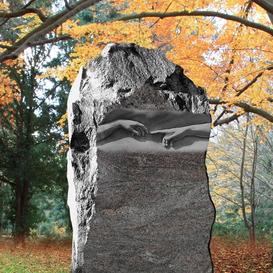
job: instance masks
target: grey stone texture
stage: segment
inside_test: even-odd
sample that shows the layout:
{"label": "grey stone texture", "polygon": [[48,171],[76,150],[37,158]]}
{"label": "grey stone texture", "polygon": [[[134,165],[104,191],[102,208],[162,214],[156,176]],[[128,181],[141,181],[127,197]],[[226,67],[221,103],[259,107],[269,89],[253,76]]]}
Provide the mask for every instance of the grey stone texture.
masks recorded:
{"label": "grey stone texture", "polygon": [[[157,50],[143,48],[133,44],[108,44],[99,57],[90,61],[86,67],[81,69],[72,87],[68,101],[68,112],[70,148],[68,154],[68,167],[67,176],[69,184],[68,201],[73,229],[72,273],[208,273],[213,271],[209,248],[211,230],[215,215],[215,210],[209,194],[205,160],[211,119],[209,113],[209,107],[205,91],[184,75],[182,68],[167,60],[163,53]],[[153,127],[153,123],[145,125],[148,132],[144,133],[142,129],[135,125],[129,128],[139,130],[134,138],[119,126],[113,138],[106,137],[107,143],[102,145],[97,139],[99,130],[103,124],[116,124],[116,120],[111,120],[112,113],[121,109],[124,113],[137,110],[136,115],[131,114],[130,119],[136,122],[148,121],[147,116],[157,113],[159,120],[166,115],[174,115],[178,125],[169,125],[165,122],[164,128]],[[164,131],[182,128],[179,146],[163,146],[164,137],[174,134]],[[142,143],[155,148],[151,149],[141,149]]]}

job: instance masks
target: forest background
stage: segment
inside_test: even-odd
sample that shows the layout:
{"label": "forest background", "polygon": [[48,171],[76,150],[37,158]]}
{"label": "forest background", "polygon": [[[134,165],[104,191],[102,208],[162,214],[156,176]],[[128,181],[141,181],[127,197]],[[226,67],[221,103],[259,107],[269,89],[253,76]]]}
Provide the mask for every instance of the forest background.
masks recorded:
{"label": "forest background", "polygon": [[210,191],[218,214],[213,229],[213,237],[248,240],[252,246],[263,240],[271,240],[273,232],[273,142],[272,135],[273,111],[272,107],[273,65],[273,0],[223,0],[199,0],[195,1],[167,0],[134,0],[130,1],[114,0],[110,1],[88,0],[71,1],[65,0],[28,0],[0,0],[0,205],[0,234],[6,238],[12,236],[18,242],[24,242],[26,238],[39,239],[43,238],[66,239],[71,237],[71,228],[67,206],[66,153],[68,147],[66,117],[66,101],[72,83],[78,71],[88,60],[97,56],[105,45],[111,42],[134,43],[151,48],[160,48],[170,60],[182,66],[186,75],[198,85],[206,89],[211,104],[212,132],[206,161],[210,180]]}

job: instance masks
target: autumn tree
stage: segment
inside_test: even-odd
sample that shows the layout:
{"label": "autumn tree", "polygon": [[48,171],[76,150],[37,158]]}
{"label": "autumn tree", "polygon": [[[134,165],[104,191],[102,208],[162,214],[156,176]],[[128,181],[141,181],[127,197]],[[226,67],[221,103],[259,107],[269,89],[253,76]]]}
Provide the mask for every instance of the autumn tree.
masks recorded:
{"label": "autumn tree", "polygon": [[[63,137],[64,131],[57,123],[61,116],[65,113],[67,93],[69,89],[68,83],[59,81],[53,77],[46,79],[41,78],[42,71],[51,66],[58,65],[64,60],[67,48],[59,44],[58,53],[54,52],[52,45],[38,46],[28,49],[17,60],[7,60],[1,64],[1,77],[0,139],[0,150],[2,156],[0,162],[0,179],[1,183],[0,194],[1,203],[0,208],[0,216],[6,215],[5,225],[13,225],[12,229],[17,238],[23,239],[29,229],[38,220],[33,218],[37,206],[34,201],[35,195],[43,193],[48,196],[52,190],[61,193],[59,189],[63,189],[63,193],[66,193],[66,181],[63,175],[65,171],[65,156],[58,153],[59,142]],[[30,26],[37,23],[35,16],[28,16],[17,20],[5,22],[0,31],[0,36],[7,41],[16,41],[27,30],[25,24]],[[9,1],[11,7],[17,8],[18,1]],[[35,1],[38,3],[49,6],[51,1]],[[66,194],[63,194],[63,207],[65,207],[66,199]],[[14,32],[10,32],[10,28],[14,28]],[[3,216],[0,220],[3,224]],[[9,197],[3,196],[8,193]]]}
{"label": "autumn tree", "polygon": [[270,167],[273,159],[272,154],[272,142],[270,138],[271,133],[260,132],[261,127],[250,122],[251,117],[247,117],[247,120],[232,124],[219,130],[214,132],[214,139],[210,144],[207,161],[208,171],[210,175],[210,185],[213,198],[217,211],[217,216],[215,230],[221,229],[234,235],[242,233],[243,227],[247,231],[250,242],[254,243],[256,240],[256,232],[264,236],[272,233],[273,222],[268,221],[270,212],[272,208],[273,193],[272,182],[273,175]]}
{"label": "autumn tree", "polygon": [[[69,88],[68,81],[72,82],[81,66],[85,65],[88,60],[100,54],[101,49],[109,42],[137,43],[142,46],[161,49],[166,53],[167,57],[184,68],[184,72],[198,84],[206,89],[210,100],[214,127],[238,120],[245,120],[246,115],[251,115],[251,124],[259,128],[260,134],[268,134],[272,126],[273,119],[272,108],[272,63],[273,33],[272,24],[268,15],[272,18],[273,10],[271,0],[232,0],[218,1],[204,0],[192,1],[134,0],[130,1],[114,0],[110,1],[90,0],[63,0],[45,1],[36,0],[19,0],[0,1],[0,60],[2,64],[0,72],[1,135],[2,161],[0,168],[1,183],[10,184],[16,190],[17,180],[22,182],[17,190],[16,203],[17,216],[16,233],[25,233],[27,225],[22,219],[28,209],[19,210],[31,197],[29,184],[33,185],[38,181],[29,170],[37,170],[33,161],[33,152],[40,156],[45,150],[38,149],[47,143],[46,139],[53,136],[54,141],[47,147],[50,152],[56,151],[56,141],[62,133],[58,131],[57,120],[61,111],[55,104],[61,97],[65,100],[66,92]],[[254,178],[260,171],[252,157]],[[46,155],[42,165],[51,162]],[[246,204],[245,212],[248,216],[249,208]],[[236,168],[236,175],[240,175],[240,170]],[[60,122],[65,121],[64,115]]]}
{"label": "autumn tree", "polygon": [[[159,47],[164,50],[169,58],[184,67],[186,73],[198,84],[206,88],[209,95],[211,104],[215,105],[214,112],[214,125],[220,125],[234,120],[248,112],[256,114],[255,122],[267,123],[269,127],[273,120],[272,111],[272,62],[272,25],[268,16],[273,13],[271,0],[239,1],[202,1],[147,1],[143,0],[127,1],[115,0],[101,2],[108,3],[103,10],[97,10],[99,0],[83,0],[79,1],[56,1],[56,4],[61,4],[55,13],[44,7],[36,6],[36,1],[30,1],[16,8],[6,7],[0,15],[6,21],[10,21],[22,16],[35,15],[37,21],[29,25],[28,31],[13,43],[2,41],[3,51],[0,58],[2,60],[16,57],[28,47],[40,44],[51,43],[61,40],[74,39],[77,43],[70,64],[64,69],[62,76],[72,80],[80,66],[85,64],[86,60],[97,55],[106,42],[132,42],[151,47]],[[80,11],[87,8],[93,20],[83,25],[78,23],[74,16]],[[107,16],[110,12],[117,16]]]}
{"label": "autumn tree", "polygon": [[11,198],[9,200],[9,206],[15,207],[10,218],[14,224],[14,233],[19,238],[23,238],[31,225],[30,219],[33,212],[32,199],[34,194],[46,190],[49,192],[55,183],[61,187],[61,183],[66,184],[65,178],[59,174],[65,172],[65,163],[64,156],[58,155],[57,142],[62,139],[63,135],[62,131],[58,126],[57,122],[65,110],[65,91],[57,81],[50,82],[39,79],[41,61],[45,58],[48,52],[43,48],[36,48],[31,52],[19,63],[6,67],[6,73],[10,80],[14,80],[14,99],[1,107],[0,130],[0,149],[2,156],[0,162],[1,182],[10,185]]}

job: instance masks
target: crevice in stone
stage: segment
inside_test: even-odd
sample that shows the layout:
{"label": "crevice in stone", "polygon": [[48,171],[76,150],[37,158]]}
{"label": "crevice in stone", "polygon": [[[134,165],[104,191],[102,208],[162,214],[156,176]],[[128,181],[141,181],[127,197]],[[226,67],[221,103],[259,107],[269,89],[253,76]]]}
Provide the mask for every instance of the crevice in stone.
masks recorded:
{"label": "crevice in stone", "polygon": [[82,153],[89,149],[90,147],[89,141],[85,133],[84,132],[80,132],[74,131],[71,138],[70,147],[72,149],[76,152],[80,152]]}
{"label": "crevice in stone", "polygon": [[169,98],[169,94],[168,93],[164,93],[164,96],[167,101]]}
{"label": "crevice in stone", "polygon": [[117,91],[120,93],[129,93],[131,90],[131,88],[123,88],[125,89],[121,88]]}
{"label": "crevice in stone", "polygon": [[175,102],[176,102],[180,110],[182,111],[186,109],[188,111],[190,111],[190,109],[188,109],[188,108],[185,101],[178,95],[175,97]]}
{"label": "crevice in stone", "polygon": [[79,125],[81,122],[82,111],[80,109],[79,105],[76,103],[72,103],[72,109],[74,117],[73,118],[73,122],[75,125]]}
{"label": "crevice in stone", "polygon": [[98,126],[95,116],[93,114],[93,123],[96,129],[97,127],[98,129]]}
{"label": "crevice in stone", "polygon": [[95,187],[93,186],[91,190],[91,197],[94,202],[96,198],[95,193]]}
{"label": "crevice in stone", "polygon": [[115,82],[112,78],[110,81],[105,84],[105,86],[108,90],[108,88],[112,88],[114,86]]}
{"label": "crevice in stone", "polygon": [[87,70],[88,69],[84,68],[82,70],[82,80],[84,80],[87,76]]}

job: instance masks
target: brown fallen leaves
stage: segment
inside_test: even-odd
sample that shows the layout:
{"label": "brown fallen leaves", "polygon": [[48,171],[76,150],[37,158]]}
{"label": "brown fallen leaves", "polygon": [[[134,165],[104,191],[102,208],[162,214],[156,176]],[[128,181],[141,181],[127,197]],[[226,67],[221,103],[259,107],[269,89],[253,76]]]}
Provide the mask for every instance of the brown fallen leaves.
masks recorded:
{"label": "brown fallen leaves", "polygon": [[15,245],[14,241],[10,239],[4,239],[0,237],[0,273],[65,273],[70,271],[71,257],[71,242],[49,241],[26,241],[24,245]]}
{"label": "brown fallen leaves", "polygon": [[[0,239],[0,272],[7,272],[18,273],[20,272],[35,273],[39,272],[44,273],[60,273],[69,272],[71,260],[71,242],[62,243],[57,241],[30,242],[26,242],[25,246],[16,246],[12,240],[4,239],[6,240]],[[272,250],[271,243],[267,241],[258,242],[256,246],[251,246],[248,242],[242,241],[228,240],[223,238],[213,237],[211,244],[211,251],[214,265],[215,273],[272,273]]]}
{"label": "brown fallen leaves", "polygon": [[215,273],[272,273],[272,246],[270,242],[266,241],[257,242],[256,246],[251,245],[246,241],[242,241],[230,240],[216,237],[212,239],[211,246],[211,252],[214,265]]}

